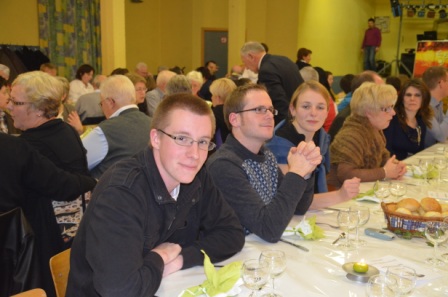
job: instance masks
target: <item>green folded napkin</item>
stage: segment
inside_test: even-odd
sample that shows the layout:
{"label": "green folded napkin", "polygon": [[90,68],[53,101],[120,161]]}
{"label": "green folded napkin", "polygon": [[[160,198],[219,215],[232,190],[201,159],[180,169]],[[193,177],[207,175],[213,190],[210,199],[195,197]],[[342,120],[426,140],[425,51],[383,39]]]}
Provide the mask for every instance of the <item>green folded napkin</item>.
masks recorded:
{"label": "green folded napkin", "polygon": [[303,218],[303,219],[299,224],[294,227],[289,227],[284,231],[283,236],[293,235],[297,235],[306,240],[313,240],[320,239],[325,237],[323,229],[316,225],[316,216],[312,216],[311,218],[307,219]]}
{"label": "green folded napkin", "polygon": [[225,294],[229,292],[235,285],[240,278],[241,274],[242,262],[238,261],[226,265],[217,271],[207,255],[202,249],[201,251],[204,255],[204,266],[205,274],[207,278],[202,284],[197,286],[191,287],[183,291],[179,296],[183,297],[202,296],[202,295],[209,296],[217,296],[220,294]]}
{"label": "green folded napkin", "polygon": [[366,196],[374,196],[374,188],[372,187],[373,188],[365,192],[361,193],[360,193],[354,198],[352,199],[356,199],[354,200],[365,197]]}
{"label": "green folded napkin", "polygon": [[428,169],[426,174],[420,167],[416,165],[412,165],[410,168],[412,172],[412,177],[414,178],[421,179],[425,179],[425,178],[429,179],[433,179],[438,178],[438,174],[439,175],[437,167],[435,165],[429,164]]}

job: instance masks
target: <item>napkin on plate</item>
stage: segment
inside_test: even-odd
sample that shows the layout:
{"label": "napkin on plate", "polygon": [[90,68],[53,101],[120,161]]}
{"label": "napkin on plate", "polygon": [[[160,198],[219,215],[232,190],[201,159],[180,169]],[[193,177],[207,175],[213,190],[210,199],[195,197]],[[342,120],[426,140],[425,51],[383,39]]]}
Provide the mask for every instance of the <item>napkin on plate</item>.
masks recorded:
{"label": "napkin on plate", "polygon": [[355,198],[352,199],[359,201],[363,201],[379,203],[382,201],[379,198],[375,197],[374,193],[374,189],[373,188],[363,193],[359,193]]}
{"label": "napkin on plate", "polygon": [[323,238],[325,237],[323,229],[316,225],[316,216],[312,216],[311,218],[307,219],[304,217],[300,223],[294,227],[289,227],[284,231],[282,236],[297,235],[302,238],[308,240],[314,240],[318,239]]}
{"label": "napkin on plate", "polygon": [[201,250],[204,255],[204,268],[207,279],[200,285],[188,288],[180,293],[179,297],[205,296],[209,297],[234,296],[241,292],[239,287],[242,283],[240,278],[241,272],[242,262],[238,261],[226,265],[217,271],[207,255],[203,250]]}

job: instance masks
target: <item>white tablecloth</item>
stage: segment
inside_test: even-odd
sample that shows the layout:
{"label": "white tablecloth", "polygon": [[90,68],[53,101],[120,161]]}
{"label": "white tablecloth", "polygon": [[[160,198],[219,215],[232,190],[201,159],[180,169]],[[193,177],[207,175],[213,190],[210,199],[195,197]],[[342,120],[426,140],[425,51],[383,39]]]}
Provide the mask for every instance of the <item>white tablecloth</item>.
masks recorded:
{"label": "white tablecloth", "polygon": [[[278,249],[284,251],[287,257],[287,268],[284,274],[276,280],[276,288],[286,296],[303,296],[307,297],[320,296],[342,296],[355,297],[366,296],[364,283],[359,283],[347,279],[346,274],[342,267],[344,263],[358,261],[362,259],[368,264],[377,263],[376,266],[381,266],[377,259],[389,256],[405,264],[411,265],[415,268],[417,273],[427,276],[418,280],[418,286],[410,296],[448,296],[448,262],[444,267],[434,268],[424,262],[426,258],[433,255],[433,248],[427,245],[424,238],[414,238],[410,240],[396,238],[391,241],[385,241],[363,235],[365,227],[382,228],[386,226],[383,214],[379,213],[379,203],[352,201],[336,205],[333,208],[346,208],[355,204],[368,206],[371,210],[371,217],[368,223],[360,229],[361,238],[365,240],[367,244],[351,251],[345,251],[331,243],[336,239],[341,231],[325,225],[320,225],[325,231],[326,238],[315,241],[307,241],[299,239],[295,236],[285,238],[307,247],[310,251],[306,252],[282,242],[274,244],[267,243],[254,235],[247,236],[245,245],[242,251],[222,264],[226,264],[234,261],[258,258],[261,252],[266,249]],[[205,279],[204,268],[201,266],[177,272],[164,278],[156,295],[160,297],[167,297],[178,296],[182,290],[192,286],[201,284]],[[435,183],[426,186],[422,180],[406,177],[401,181],[408,184],[406,197],[411,197],[419,199],[427,196],[427,191],[432,190],[436,187]],[[318,222],[325,222],[337,225],[336,221],[337,211],[328,209],[313,211],[309,211],[305,217],[316,215]],[[432,158],[439,147],[447,145],[438,144],[405,161],[409,163],[417,162],[418,157]],[[373,183],[362,183],[361,192],[367,191],[373,187]],[[290,226],[294,226],[304,217],[296,216],[292,219]],[[249,291],[242,285],[242,292],[237,296],[249,296]],[[439,248],[440,253],[448,253],[448,247],[444,245]],[[448,190],[448,183],[444,182],[441,188]]]}

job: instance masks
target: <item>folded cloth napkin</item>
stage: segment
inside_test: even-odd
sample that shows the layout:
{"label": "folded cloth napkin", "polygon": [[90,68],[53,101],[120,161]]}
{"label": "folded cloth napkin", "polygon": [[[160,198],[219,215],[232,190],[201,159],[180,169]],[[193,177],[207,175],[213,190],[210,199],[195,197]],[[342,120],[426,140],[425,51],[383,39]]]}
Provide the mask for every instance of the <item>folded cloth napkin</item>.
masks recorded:
{"label": "folded cloth napkin", "polygon": [[192,287],[182,291],[179,295],[179,297],[206,296],[215,297],[234,296],[238,294],[240,290],[240,285],[242,284],[242,280],[240,279],[242,263],[240,260],[226,265],[217,271],[207,255],[203,250],[201,250],[204,255],[204,268],[207,279],[200,285]]}
{"label": "folded cloth napkin", "polygon": [[323,229],[316,225],[316,216],[312,216],[311,218],[307,219],[304,217],[300,223],[294,227],[289,227],[284,231],[282,236],[297,235],[302,238],[308,240],[314,240],[318,239],[323,238],[325,237]]}
{"label": "folded cloth napkin", "polygon": [[[374,188],[376,184],[376,182],[373,188],[365,192],[361,193],[360,193],[354,198],[353,199],[360,201],[367,200],[376,202],[380,202],[378,198],[375,197],[374,192]],[[374,199],[367,199],[369,197]]]}

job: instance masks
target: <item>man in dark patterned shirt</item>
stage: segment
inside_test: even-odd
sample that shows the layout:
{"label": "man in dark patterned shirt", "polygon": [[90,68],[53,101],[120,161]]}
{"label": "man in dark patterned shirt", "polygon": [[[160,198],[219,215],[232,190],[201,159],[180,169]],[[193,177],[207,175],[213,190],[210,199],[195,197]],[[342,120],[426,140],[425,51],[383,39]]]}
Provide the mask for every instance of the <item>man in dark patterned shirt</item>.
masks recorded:
{"label": "man in dark patterned shirt", "polygon": [[313,200],[314,177],[311,173],[321,161],[320,150],[312,142],[308,143],[302,142],[296,147],[292,148],[288,156],[289,172],[285,175],[279,170],[275,157],[263,144],[273,136],[274,126],[274,117],[277,113],[265,88],[260,85],[248,85],[240,87],[233,91],[224,104],[224,116],[231,133],[219,150],[212,155],[206,164],[215,184],[229,203],[234,209],[247,233],[254,233],[268,242],[277,242],[295,213],[302,214],[307,211]]}

